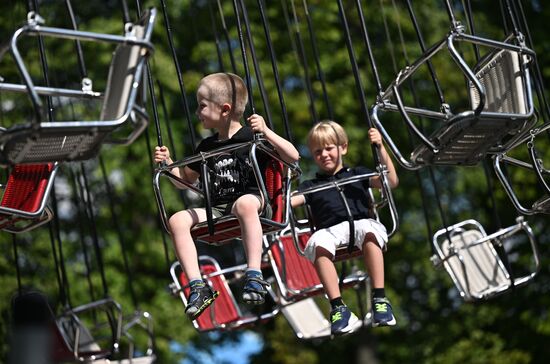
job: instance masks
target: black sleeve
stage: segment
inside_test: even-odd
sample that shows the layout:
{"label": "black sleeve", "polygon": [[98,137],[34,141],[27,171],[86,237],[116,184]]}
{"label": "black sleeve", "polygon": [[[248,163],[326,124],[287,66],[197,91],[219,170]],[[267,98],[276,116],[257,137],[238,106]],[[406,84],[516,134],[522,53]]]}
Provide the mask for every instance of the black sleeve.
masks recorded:
{"label": "black sleeve", "polygon": [[[208,149],[212,149],[208,147],[212,144],[212,139],[213,138],[210,137],[203,139],[199,144],[196,149],[194,156],[201,152],[204,152],[210,150]],[[202,162],[199,161],[188,164],[187,166],[194,171],[200,174],[201,170],[201,163]]]}
{"label": "black sleeve", "polygon": [[[313,186],[313,182],[311,180],[307,180],[300,183],[297,188],[297,191],[302,191],[307,189]],[[307,204],[309,204],[309,199],[311,195],[312,194],[305,194],[304,197]]]}
{"label": "black sleeve", "polygon": [[[361,166],[353,167],[354,175],[360,175],[372,173],[374,171],[366,167]],[[370,177],[368,180],[364,180],[363,183],[365,187],[370,188]]]}

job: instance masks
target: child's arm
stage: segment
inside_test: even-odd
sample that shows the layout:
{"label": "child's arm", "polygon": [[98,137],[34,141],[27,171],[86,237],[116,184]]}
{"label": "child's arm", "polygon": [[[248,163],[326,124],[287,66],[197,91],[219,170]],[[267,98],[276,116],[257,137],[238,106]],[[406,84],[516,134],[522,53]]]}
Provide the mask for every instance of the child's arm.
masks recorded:
{"label": "child's arm", "polygon": [[[379,146],[380,163],[386,165],[388,173],[387,175],[388,179],[389,187],[394,189],[399,184],[399,180],[393,163],[383,144],[381,135],[379,131],[372,127],[369,131],[369,138],[372,144]],[[382,185],[379,177],[374,177],[370,179],[370,183],[371,187],[380,188],[382,187]]]}
{"label": "child's arm", "polygon": [[288,163],[293,163],[298,161],[300,157],[299,153],[292,143],[283,138],[275,133],[275,132],[268,128],[263,117],[257,114],[252,114],[247,120],[250,126],[253,130],[255,132],[263,133],[265,138],[275,149],[283,160]]}
{"label": "child's arm", "polygon": [[[199,173],[198,173],[187,166],[171,169],[171,173],[176,176],[191,184],[195,182],[199,178]],[[165,162],[168,164],[172,164],[173,162],[171,158],[169,149],[165,146],[160,147],[156,145],[154,155],[154,159],[155,163]],[[185,185],[180,184],[172,181],[177,187],[182,188],[186,188]]]}
{"label": "child's arm", "polygon": [[299,206],[301,206],[305,204],[305,199],[304,195],[297,195],[291,197],[291,205],[293,208]]}

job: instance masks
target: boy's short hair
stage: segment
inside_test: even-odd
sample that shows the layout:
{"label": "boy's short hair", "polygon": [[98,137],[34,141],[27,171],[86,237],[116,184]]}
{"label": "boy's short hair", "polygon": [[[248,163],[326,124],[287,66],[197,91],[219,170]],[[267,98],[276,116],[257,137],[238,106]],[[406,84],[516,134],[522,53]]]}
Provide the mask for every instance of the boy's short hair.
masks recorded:
{"label": "boy's short hair", "polygon": [[245,84],[242,78],[232,73],[213,73],[202,78],[199,84],[199,88],[202,85],[207,87],[209,91],[208,99],[220,104],[227,103],[232,104],[232,118],[239,119],[242,117],[248,101],[248,92]]}
{"label": "boy's short hair", "polygon": [[333,144],[339,146],[346,144],[348,144],[348,138],[347,134],[341,125],[331,120],[323,120],[314,125],[309,132],[307,136],[307,145],[311,152],[315,147],[323,146]]}

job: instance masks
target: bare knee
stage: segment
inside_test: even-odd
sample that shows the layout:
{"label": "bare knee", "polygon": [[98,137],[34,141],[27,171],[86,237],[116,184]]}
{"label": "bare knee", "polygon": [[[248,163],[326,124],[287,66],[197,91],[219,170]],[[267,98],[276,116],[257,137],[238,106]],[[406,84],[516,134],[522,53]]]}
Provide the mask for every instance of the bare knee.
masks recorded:
{"label": "bare knee", "polygon": [[168,221],[169,226],[171,230],[171,231],[185,229],[190,230],[194,223],[192,217],[188,211],[179,211],[171,216]]}
{"label": "bare knee", "polygon": [[325,249],[321,247],[317,247],[315,251],[315,259],[316,261],[320,259],[328,259],[332,261],[333,257],[332,253]]}
{"label": "bare knee", "polygon": [[232,213],[239,218],[244,217],[248,217],[258,215],[258,211],[260,207],[260,202],[256,196],[250,195],[243,195],[237,199],[233,205],[232,209]]}

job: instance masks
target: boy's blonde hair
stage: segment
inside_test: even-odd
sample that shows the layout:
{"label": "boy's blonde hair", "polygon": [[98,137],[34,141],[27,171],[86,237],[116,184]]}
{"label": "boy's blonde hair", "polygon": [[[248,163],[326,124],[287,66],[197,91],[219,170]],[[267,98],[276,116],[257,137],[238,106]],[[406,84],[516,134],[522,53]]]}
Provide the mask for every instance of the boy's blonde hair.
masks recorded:
{"label": "boy's blonde hair", "polygon": [[330,120],[323,120],[314,125],[309,132],[307,136],[307,143],[308,147],[312,152],[315,148],[333,144],[338,146],[347,145],[348,143],[348,137],[345,131],[342,126],[335,122]]}
{"label": "boy's blonde hair", "polygon": [[212,101],[220,104],[229,103],[232,107],[232,119],[239,119],[242,117],[248,101],[248,92],[245,84],[242,78],[232,73],[214,73],[206,76],[201,79],[199,86],[205,86],[208,90],[207,98]]}

